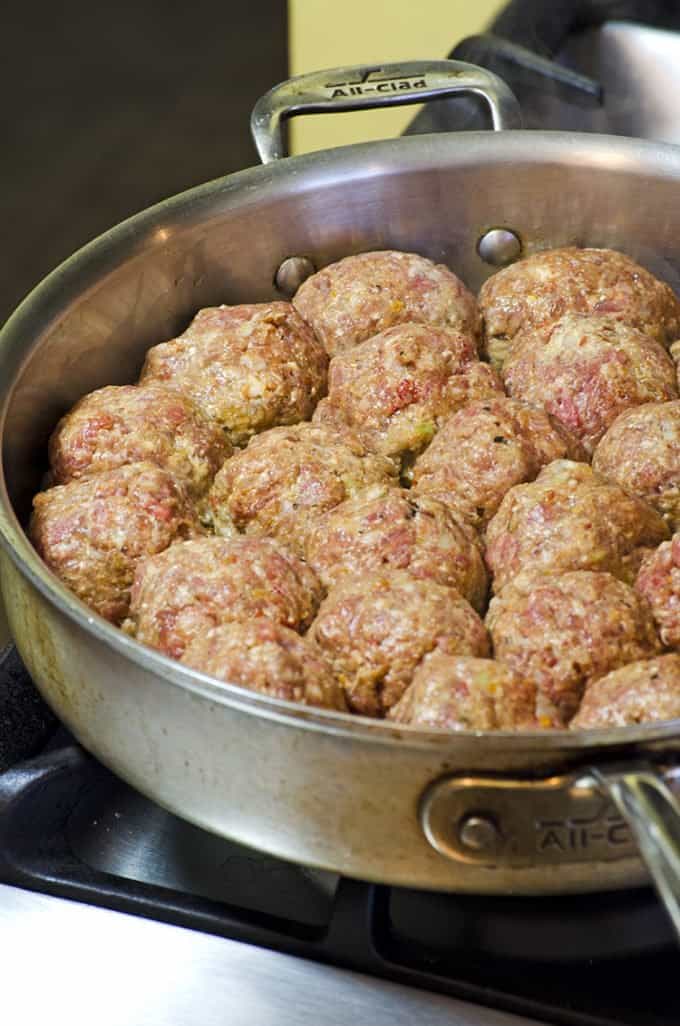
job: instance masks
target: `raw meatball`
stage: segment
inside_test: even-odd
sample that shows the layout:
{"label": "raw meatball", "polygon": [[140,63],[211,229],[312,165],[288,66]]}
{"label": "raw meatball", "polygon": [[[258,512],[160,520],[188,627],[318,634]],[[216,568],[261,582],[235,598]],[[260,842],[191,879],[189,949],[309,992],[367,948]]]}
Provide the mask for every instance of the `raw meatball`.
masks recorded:
{"label": "raw meatball", "polygon": [[184,333],[177,338],[149,349],[140,380],[167,383],[192,398],[208,418],[216,422],[234,445],[245,445],[250,436],[278,424],[291,424],[310,417],[318,400],[326,391],[328,361],[324,349],[290,303],[274,303],[215,307],[200,310]]}
{"label": "raw meatball", "polygon": [[162,552],[174,541],[193,537],[202,531],[194,510],[182,486],[166,471],[150,463],[141,462],[99,473],[93,477],[52,488],[34,497],[29,533],[38,552],[51,570],[83,601],[99,615],[118,625],[128,613],[131,586],[137,564],[145,556]]}
{"label": "raw meatball", "polygon": [[344,695],[326,663],[313,645],[289,628],[263,618],[256,618],[247,623],[228,623],[215,627],[193,639],[182,656],[182,663],[225,682],[241,686],[276,699],[285,699],[309,705],[347,711]]}
{"label": "raw meatball", "polygon": [[513,485],[533,480],[544,465],[560,458],[583,459],[585,454],[578,443],[543,411],[504,397],[471,402],[446,420],[428,448],[416,461],[413,476],[414,489],[420,494],[430,495],[451,506],[460,517],[477,529],[483,529],[497,510],[503,497]]}
{"label": "raw meatball", "polygon": [[307,541],[307,559],[327,589],[335,585],[344,578],[389,568],[406,570],[415,577],[433,580],[440,584],[454,587],[479,611],[483,610],[487,589],[487,575],[480,552],[471,532],[462,528],[443,504],[431,498],[413,496],[410,491],[378,485],[365,490],[324,515],[310,531]]}
{"label": "raw meatball", "polygon": [[270,539],[225,539],[210,537],[173,546],[172,550],[143,561],[138,568],[132,590],[130,613],[125,629],[140,641],[173,657],[180,658],[190,642],[203,635],[213,626],[254,617],[264,617],[294,629],[303,629],[312,621],[322,594],[317,577],[303,562]]}
{"label": "raw meatball", "polygon": [[608,571],[624,580],[633,580],[637,569],[635,552],[640,548],[656,546],[668,537],[668,529],[662,517],[642,500],[627,494],[616,485],[603,480],[587,464],[558,459],[545,467],[533,483],[518,485],[510,489],[488,526],[486,537],[486,561],[494,576],[494,590],[499,591],[522,571],[541,571],[552,572],[581,569]]}
{"label": "raw meatball", "polygon": [[535,716],[536,686],[494,660],[452,656],[436,651],[425,657],[415,673],[412,682],[399,701],[389,712],[389,718],[398,722],[448,730],[512,730],[537,728]]}
{"label": "raw meatball", "polygon": [[404,571],[388,571],[348,578],[331,590],[310,630],[310,634],[330,663],[334,674],[343,686],[351,711],[370,716],[383,716],[399,699],[411,681],[415,670],[424,655],[437,648],[449,654],[484,656],[488,654],[488,638],[482,622],[467,601],[454,590],[427,580],[418,579]]}
{"label": "raw meatball", "polygon": [[642,563],[635,584],[636,589],[649,603],[663,643],[668,647],[680,649],[680,532],[675,534],[671,540],[660,545],[656,551],[649,554]]}
{"label": "raw meatball", "polygon": [[568,313],[591,315],[606,314],[640,329],[666,346],[680,336],[680,304],[671,288],[624,254],[604,249],[568,247],[536,253],[496,273],[485,282],[479,294],[479,305],[484,327],[484,344],[487,353],[495,364],[502,365],[519,331],[543,328]]}
{"label": "raw meatball", "polygon": [[567,315],[555,323],[545,336],[528,333],[517,341],[503,368],[503,376],[510,396],[541,406],[582,442],[587,452],[591,453],[610,425],[623,410],[645,403],[677,398],[676,374],[669,355],[658,342],[634,328],[607,316],[591,317]]}
{"label": "raw meatball", "polygon": [[350,256],[330,265],[308,278],[297,291],[293,303],[300,315],[309,323],[329,354],[333,356],[394,325],[406,322],[429,323],[476,335],[478,330],[478,316],[475,298],[449,268],[416,254],[393,251],[379,251]]}
{"label": "raw meatball", "polygon": [[576,571],[563,574],[527,577],[516,585],[510,585],[497,597],[492,599],[486,621],[493,642],[495,657],[516,673],[537,686],[536,714],[541,726],[562,726],[567,724],[578,708],[584,688],[591,681],[629,662],[656,655],[661,647],[648,606],[632,588],[607,573]]}
{"label": "raw meatball", "polygon": [[653,721],[669,720],[680,717],[680,655],[670,654],[647,660],[637,661],[612,672],[587,686],[579,711],[570,724],[571,729],[618,727]]}
{"label": "raw meatball", "polygon": [[593,458],[593,468],[602,476],[616,483],[625,490],[642,498],[665,518],[671,529],[680,528],[680,401],[661,403],[651,403],[623,412],[612,424],[596,448]]}
{"label": "raw meatball", "polygon": [[390,460],[367,453],[361,443],[348,432],[342,438],[320,425],[301,423],[295,426],[274,428],[251,439],[247,447],[226,463],[216,478],[208,499],[208,513],[218,534],[228,535],[235,529],[251,534],[275,536],[298,554],[303,554],[306,535],[318,516],[343,502],[368,485],[395,479],[396,469]]}
{"label": "raw meatball", "polygon": [[53,482],[59,484],[139,461],[148,461],[166,469],[182,482],[193,497],[200,497],[209,487],[216,472],[231,452],[231,446],[218,427],[207,420],[190,399],[174,390],[151,383],[144,386],[111,386],[100,389],[84,397],[61,419],[50,440],[49,451]]}
{"label": "raw meatball", "polygon": [[317,421],[343,422],[356,432],[370,451],[398,459],[405,455],[418,453],[430,442],[442,419],[472,399],[503,393],[501,381],[491,368],[477,360],[474,342],[468,334],[416,324],[405,324],[388,330],[365,341],[333,359],[329,371],[329,397],[318,410]]}

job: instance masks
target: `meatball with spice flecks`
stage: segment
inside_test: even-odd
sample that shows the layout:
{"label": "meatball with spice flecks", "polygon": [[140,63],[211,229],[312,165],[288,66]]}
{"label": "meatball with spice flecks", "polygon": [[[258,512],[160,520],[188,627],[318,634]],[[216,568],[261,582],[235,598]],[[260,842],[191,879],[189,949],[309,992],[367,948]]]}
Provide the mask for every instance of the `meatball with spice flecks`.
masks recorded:
{"label": "meatball with spice flecks", "polygon": [[512,349],[518,332],[545,328],[566,314],[597,315],[604,314],[637,328],[667,347],[680,336],[680,303],[671,288],[625,254],[606,249],[566,247],[535,253],[492,275],[481,288],[478,299],[483,325],[483,347],[493,364],[501,366]]}
{"label": "meatball with spice flecks", "polygon": [[614,419],[625,410],[649,402],[664,402],[678,397],[675,371],[669,355],[657,341],[635,328],[607,316],[589,317],[567,315],[552,325],[544,336],[528,333],[518,339],[503,368],[503,378],[510,396],[542,407],[576,437],[590,455]]}
{"label": "meatball with spice flecks", "polygon": [[144,384],[155,382],[167,384],[191,398],[207,417],[219,425],[232,444],[243,447],[252,435],[277,425],[294,423],[310,418],[318,400],[326,391],[328,357],[312,331],[288,302],[204,308],[198,312],[185,332],[176,339],[154,346],[148,352],[140,380]]}
{"label": "meatball with spice flecks", "polygon": [[587,686],[579,711],[570,723],[570,728],[574,730],[619,727],[680,718],[680,655],[668,654],[652,659],[633,662],[602,677]]}
{"label": "meatball with spice flecks", "polygon": [[680,400],[671,402],[646,404],[624,412],[613,422],[595,450],[592,466],[597,473],[644,500],[664,517],[672,530],[680,528]]}
{"label": "meatball with spice flecks", "polygon": [[542,726],[566,726],[577,711],[584,690],[590,682],[625,664],[659,654],[661,646],[648,605],[631,587],[607,573],[573,571],[562,574],[527,575],[492,599],[486,620],[492,639],[495,658],[537,687],[536,716]]}
{"label": "meatball with spice flecks", "polygon": [[458,592],[429,580],[418,579],[404,571],[393,570],[347,578],[330,591],[310,629],[309,636],[318,645],[344,690],[350,710],[365,715],[381,718],[401,698],[423,656],[436,648],[453,655],[487,656],[489,650],[488,637],[482,621],[469,604]]}
{"label": "meatball with spice flecks", "polygon": [[635,588],[649,603],[663,643],[668,647],[680,649],[680,531],[671,540],[663,543],[653,552],[649,553],[641,564],[635,583]]}
{"label": "meatball with spice flecks", "polygon": [[277,538],[297,554],[304,555],[305,539],[320,515],[340,504],[371,484],[396,482],[396,469],[390,460],[368,453],[360,442],[348,432],[341,437],[321,425],[302,423],[288,427],[277,427],[254,437],[246,447],[226,463],[215,479],[206,504],[207,515],[218,534],[230,535],[234,530]]}
{"label": "meatball with spice flecks", "polygon": [[482,530],[497,510],[502,499],[512,486],[534,479],[542,467],[558,458],[585,459],[585,453],[575,439],[543,411],[504,396],[471,402],[445,420],[430,446],[416,461],[413,476],[413,490],[420,495],[429,495],[451,506],[460,517],[476,529]]}
{"label": "meatball with spice flecks", "polygon": [[417,254],[387,250],[370,252],[346,257],[310,276],[299,288],[293,299],[293,303],[300,315],[309,323],[329,354],[333,356],[397,324],[408,322],[427,323],[477,336],[479,321],[475,298],[450,269]]}
{"label": "meatball with spice flecks", "polygon": [[135,462],[146,461],[164,468],[184,483],[192,497],[198,498],[208,489],[217,471],[232,451],[231,446],[218,427],[206,419],[190,399],[175,390],[155,384],[143,386],[108,386],[86,395],[61,419],[51,437],[49,447],[52,482],[61,484]]}
{"label": "meatball with spice flecks", "polygon": [[308,705],[346,711],[346,705],[342,690],[315,646],[291,629],[263,618],[256,618],[248,622],[238,622],[223,624],[195,637],[185,650],[181,661],[186,665],[222,681],[243,687],[275,699],[284,699]]}
{"label": "meatball with spice flecks", "polygon": [[203,531],[184,488],[166,471],[150,463],[140,462],[100,473],[92,477],[57,486],[35,496],[29,534],[36,549],[49,568],[91,609],[114,624],[119,624],[127,614],[135,568],[144,557],[163,552],[174,542],[200,535]]}
{"label": "meatball with spice flecks", "polygon": [[356,432],[369,450],[397,460],[411,459],[427,446],[444,418],[472,399],[503,394],[502,385],[494,370],[477,360],[474,342],[469,335],[427,325],[405,324],[390,329],[333,358],[330,365],[328,398],[321,403],[314,418],[316,422],[329,423],[336,428],[343,423]]}
{"label": "meatball with spice flecks", "polygon": [[587,464],[558,459],[543,469],[534,482],[515,486],[508,491],[488,526],[486,534],[486,561],[493,575],[493,589],[499,592],[522,572],[554,572],[572,570],[608,571],[625,581],[632,581],[639,565],[639,550],[657,545],[668,537],[668,528],[662,517],[643,501],[601,478]]}
{"label": "meatball with spice flecks", "polygon": [[391,720],[430,729],[459,730],[510,730],[535,729],[538,725],[535,717],[536,695],[535,685],[494,660],[450,655],[436,651],[425,657],[415,672],[413,680],[397,704],[390,709],[388,716]]}
{"label": "meatball with spice flecks", "polygon": [[487,589],[487,575],[482,557],[472,532],[461,527],[446,506],[434,499],[416,496],[406,490],[379,485],[364,490],[320,518],[307,535],[306,557],[326,588],[331,588],[344,578],[389,568],[406,570],[414,576],[456,588],[479,611],[483,610]]}
{"label": "meatball with spice flecks", "polygon": [[132,590],[129,618],[124,625],[125,630],[143,643],[175,658],[180,658],[191,642],[219,624],[259,617],[263,617],[296,630],[304,630],[315,615],[322,593],[317,577],[306,564],[272,540],[240,537],[230,539],[208,537],[175,545],[172,549],[145,560],[138,566]]}

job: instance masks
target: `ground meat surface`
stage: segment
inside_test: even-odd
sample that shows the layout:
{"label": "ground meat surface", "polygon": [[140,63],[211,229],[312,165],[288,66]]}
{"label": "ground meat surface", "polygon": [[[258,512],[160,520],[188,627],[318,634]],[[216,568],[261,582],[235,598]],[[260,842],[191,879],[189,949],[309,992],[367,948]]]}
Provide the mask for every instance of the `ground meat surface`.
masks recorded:
{"label": "ground meat surface", "polygon": [[663,403],[651,403],[626,411],[616,418],[596,448],[592,464],[597,473],[643,499],[664,517],[672,530],[680,528],[680,400]]}
{"label": "ground meat surface", "polygon": [[135,568],[144,556],[163,552],[173,542],[201,534],[202,530],[192,505],[183,487],[166,471],[152,464],[142,462],[102,472],[93,477],[54,487],[34,497],[29,534],[38,552],[49,568],[89,607],[114,624],[119,624],[127,614]]}
{"label": "ground meat surface", "polygon": [[326,588],[331,588],[345,578],[389,568],[406,570],[416,577],[433,580],[440,584],[454,587],[479,611],[483,611],[487,589],[487,574],[478,546],[472,533],[460,526],[446,506],[434,499],[415,496],[410,491],[378,485],[362,491],[320,518],[308,535],[306,553],[308,562],[317,573]]}
{"label": "ground meat surface", "polygon": [[680,531],[669,541],[662,543],[657,550],[648,554],[642,563],[635,584],[636,589],[649,603],[663,643],[668,647],[680,649]]}
{"label": "ground meat surface", "polygon": [[507,730],[534,729],[538,726],[535,718],[536,686],[494,660],[450,655],[436,651],[425,657],[415,672],[412,682],[396,705],[390,709],[389,718],[395,721],[424,727],[451,730]]}
{"label": "ground meat surface", "polygon": [[292,301],[300,315],[310,324],[331,357],[397,324],[408,322],[426,323],[478,335],[478,317],[476,300],[452,271],[419,255],[394,251],[377,251],[347,257],[326,267],[310,277],[301,285]]}
{"label": "ground meat surface", "polygon": [[494,364],[502,365],[519,331],[544,328],[568,313],[590,315],[606,314],[642,330],[664,345],[668,345],[680,336],[680,304],[672,289],[624,254],[604,249],[567,247],[536,253],[494,274],[482,286],[478,300],[483,322],[483,346]]}
{"label": "ground meat surface", "polygon": [[347,711],[342,689],[334,678],[329,667],[313,644],[291,629],[263,618],[256,618],[246,623],[234,623],[222,624],[193,639],[182,656],[183,663],[218,679],[278,699],[285,699],[309,705]]}
{"label": "ground meat surface", "polygon": [[505,397],[473,401],[445,420],[426,452],[417,459],[413,474],[414,492],[432,496],[449,505],[468,523],[477,529],[484,529],[510,488],[516,484],[533,480],[544,465],[560,458],[585,459],[585,453],[575,440],[543,411]]}
{"label": "ground meat surface", "polygon": [[305,540],[310,528],[321,514],[335,507],[371,484],[396,482],[396,469],[391,461],[367,452],[361,443],[348,432],[341,437],[321,425],[301,423],[293,426],[273,428],[251,439],[247,447],[227,462],[217,476],[208,498],[208,513],[218,534],[229,535],[235,530],[255,535],[266,535],[277,538],[298,554],[304,554]]}
{"label": "ground meat surface", "polygon": [[417,454],[429,443],[444,418],[474,397],[502,394],[502,383],[491,368],[477,360],[475,344],[469,334],[418,324],[404,324],[390,329],[367,340],[334,358],[329,366],[329,396],[318,408],[315,420],[338,427],[344,423],[356,432],[369,450],[399,460],[407,454]]}
{"label": "ground meat surface", "polygon": [[132,591],[129,619],[124,628],[139,641],[175,658],[180,658],[189,644],[212,628],[224,623],[263,617],[296,630],[302,630],[312,621],[321,597],[321,586],[312,570],[295,556],[271,540],[240,537],[231,539],[209,537],[176,545],[173,549],[144,561],[138,567]]}
{"label": "ground meat surface", "polygon": [[660,344],[637,329],[607,316],[590,317],[567,315],[554,323],[545,335],[528,333],[518,339],[503,367],[505,385],[511,396],[542,407],[577,438],[590,453],[619,414],[628,408],[651,402],[662,402],[677,398],[676,374],[670,357]]}
{"label": "ground meat surface", "polygon": [[194,400],[208,418],[216,422],[234,445],[244,446],[252,435],[279,424],[290,424],[310,418],[318,400],[326,391],[328,357],[312,331],[288,302],[213,307],[200,310],[184,333],[174,340],[152,347],[148,352],[141,379],[144,384],[153,381],[169,384]]}
{"label": "ground meat surface", "polygon": [[57,485],[136,462],[146,461],[164,468],[184,483],[189,493],[197,499],[208,489],[217,471],[232,450],[223,433],[205,417],[190,399],[173,389],[151,383],[145,386],[108,386],[86,395],[60,421],[50,439],[49,448],[52,481]]}
{"label": "ground meat surface", "polygon": [[334,674],[343,686],[350,710],[368,716],[384,716],[403,694],[423,656],[436,648],[451,654],[486,656],[489,650],[488,637],[483,624],[468,602],[454,590],[427,580],[418,579],[404,571],[387,571],[348,578],[331,590],[310,630],[310,636],[330,663]]}
{"label": "ground meat surface", "polygon": [[522,572],[582,570],[608,571],[626,581],[633,581],[639,561],[635,555],[640,548],[653,547],[668,537],[668,529],[662,517],[642,500],[627,494],[617,485],[605,481],[586,464],[558,459],[543,469],[534,482],[515,486],[509,490],[489,524],[486,535],[486,561],[493,575],[493,588],[498,592]]}
{"label": "ground meat surface", "polygon": [[668,720],[680,717],[680,655],[670,654],[647,660],[637,661],[612,672],[588,685],[584,694],[579,711],[570,724],[570,728],[575,730],[593,728],[619,727],[654,721]]}
{"label": "ground meat surface", "polygon": [[486,622],[492,638],[495,658],[525,679],[534,683],[537,689],[536,715],[541,726],[565,726],[577,711],[584,689],[590,682],[625,664],[658,654],[661,648],[648,605],[632,588],[607,573],[575,571],[557,575],[537,575],[505,588],[490,604]]}

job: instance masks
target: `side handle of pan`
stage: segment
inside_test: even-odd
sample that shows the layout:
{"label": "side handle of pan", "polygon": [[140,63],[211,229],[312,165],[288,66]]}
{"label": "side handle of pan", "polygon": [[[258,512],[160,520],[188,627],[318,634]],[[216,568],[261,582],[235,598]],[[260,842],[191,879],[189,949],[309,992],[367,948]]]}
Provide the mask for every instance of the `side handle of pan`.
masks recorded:
{"label": "side handle of pan", "polygon": [[302,114],[327,113],[412,104],[462,93],[474,94],[483,98],[488,105],[494,130],[522,128],[521,113],[516,97],[500,77],[485,69],[465,62],[447,60],[435,60],[365,65],[357,65],[319,71],[292,78],[275,86],[256,102],[251,117],[251,132],[261,161],[265,164],[286,156],[283,129],[285,119]]}
{"label": "side handle of pan", "polygon": [[669,787],[651,765],[642,763],[593,767],[590,772],[601,791],[608,795],[628,824],[637,844],[639,852],[649,871],[657,891],[671,919],[676,932],[680,940],[680,807]]}

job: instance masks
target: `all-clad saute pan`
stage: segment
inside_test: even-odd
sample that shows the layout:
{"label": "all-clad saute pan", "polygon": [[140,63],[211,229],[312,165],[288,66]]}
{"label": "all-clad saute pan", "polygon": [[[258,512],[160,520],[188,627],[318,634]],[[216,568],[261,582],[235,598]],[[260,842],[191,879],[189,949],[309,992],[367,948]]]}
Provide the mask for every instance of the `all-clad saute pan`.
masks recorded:
{"label": "all-clad saute pan", "polygon": [[[4,476],[0,505],[2,591],[17,645],[43,695],[84,745],[139,790],[197,825],[289,859],[381,882],[447,890],[526,894],[588,891],[640,885],[646,878],[638,847],[680,928],[680,822],[670,790],[680,778],[680,722],[587,733],[441,734],[287,704],[215,682],[145,648],[93,615],[46,570],[21,530],[45,465],[45,442],[57,419],[79,396],[102,385],[134,381],[147,347],[180,331],[199,307],[222,302],[266,301],[293,287],[299,260],[276,272],[287,257],[305,257],[318,267],[355,251],[384,248],[413,250],[450,265],[474,289],[491,270],[478,254],[478,240],[494,227],[515,231],[525,251],[574,243],[623,249],[680,291],[680,148],[614,137],[518,131],[519,115],[512,95],[497,78],[466,64],[440,63],[332,70],[286,83],[257,103],[253,129],[265,165],[207,184],[143,212],[93,242],[56,270],[30,295],[5,326],[0,341],[0,394]],[[476,91],[490,104],[495,132],[407,137],[282,160],[281,119],[292,112],[418,100],[440,91]],[[484,256],[502,259],[492,235]]]}

